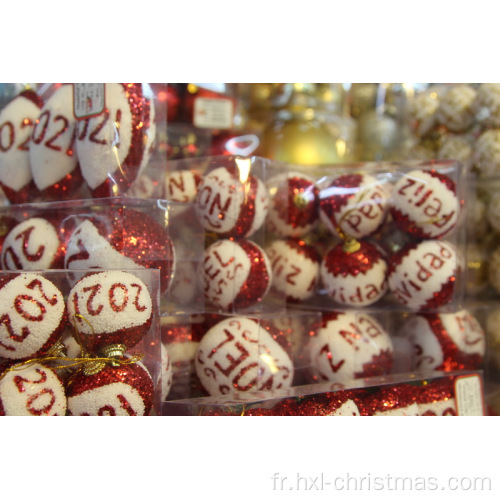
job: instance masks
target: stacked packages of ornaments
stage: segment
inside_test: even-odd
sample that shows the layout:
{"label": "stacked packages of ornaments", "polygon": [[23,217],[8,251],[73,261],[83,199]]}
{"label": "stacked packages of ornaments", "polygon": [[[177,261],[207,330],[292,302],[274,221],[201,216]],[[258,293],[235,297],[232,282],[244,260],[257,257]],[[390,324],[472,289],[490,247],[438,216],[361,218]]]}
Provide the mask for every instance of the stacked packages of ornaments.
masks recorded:
{"label": "stacked packages of ornaments", "polygon": [[479,322],[464,306],[464,169],[455,161],[358,164],[306,169],[257,157],[227,155],[166,161],[162,143],[156,142],[166,110],[158,107],[154,89],[146,84],[106,84],[101,88],[51,84],[36,91],[27,89],[0,111],[0,184],[9,202],[1,211],[0,292],[4,293],[0,318],[0,411],[6,414],[130,415],[167,414],[175,401],[193,398],[229,397],[305,388],[303,394],[317,394],[321,384],[330,384],[323,392],[354,387],[357,381],[378,380],[381,385],[370,405],[390,403],[395,411],[404,403],[401,394],[383,390],[383,377],[418,371],[423,380],[431,369],[451,373],[480,369],[484,355],[484,334]]}
{"label": "stacked packages of ornaments", "polygon": [[205,247],[196,274],[205,314],[163,319],[164,330],[179,356],[179,387],[163,406],[165,413],[178,399],[208,396],[206,403],[221,395],[236,395],[306,386],[312,391],[317,383],[327,382],[348,386],[356,381],[405,372],[420,372],[422,377],[431,371],[452,372],[482,368],[485,344],[482,325],[464,305],[465,272],[464,263],[465,237],[464,233],[465,173],[459,162],[447,161],[359,164],[305,170],[297,166],[281,165],[264,159],[223,156],[193,162],[186,160],[169,163],[166,197],[192,208],[191,224],[200,226],[205,234]]}

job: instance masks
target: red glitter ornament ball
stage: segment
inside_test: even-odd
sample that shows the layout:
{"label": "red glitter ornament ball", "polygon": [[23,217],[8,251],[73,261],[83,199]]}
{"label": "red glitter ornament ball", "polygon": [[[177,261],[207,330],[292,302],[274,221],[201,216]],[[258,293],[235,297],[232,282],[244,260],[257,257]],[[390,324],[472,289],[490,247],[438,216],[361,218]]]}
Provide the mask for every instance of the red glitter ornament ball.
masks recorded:
{"label": "red glitter ornament ball", "polygon": [[468,310],[461,310],[453,313],[425,314],[418,314],[408,317],[402,326],[402,335],[408,339],[413,349],[412,364],[412,369],[416,371],[426,371],[437,370],[441,371],[472,370],[480,368],[484,360],[485,350],[485,333],[476,318]]}
{"label": "red glitter ornament ball", "polygon": [[441,238],[449,234],[456,226],[458,221],[462,203],[459,201],[455,182],[448,176],[440,173],[433,169],[427,170],[416,169],[403,176],[394,186],[392,193],[390,211],[393,219],[400,229],[420,239]]}
{"label": "red glitter ornament ball", "polygon": [[166,292],[170,286],[175,266],[175,250],[167,229],[148,214],[130,208],[110,208],[105,212],[89,216],[75,228],[68,241],[64,265],[66,269],[73,270],[97,268],[102,269],[160,269],[160,283],[162,292]]}
{"label": "red glitter ornament ball", "polygon": [[232,165],[230,159],[227,160],[226,165],[213,168],[204,175],[198,187],[198,191],[195,202],[195,209],[198,220],[207,231],[213,232],[224,238],[241,238],[251,236],[263,225],[268,211],[268,196],[264,183],[257,177],[250,174],[251,166],[251,159],[247,158],[235,159],[236,166]]}
{"label": "red glitter ornament ball", "polygon": [[388,282],[390,291],[399,303],[413,310],[426,311],[434,310],[449,303],[453,298],[459,271],[456,249],[451,243],[439,240],[425,240],[418,243],[413,242],[407,245],[401,250],[389,258]]}
{"label": "red glitter ornament ball", "polygon": [[266,181],[266,186],[270,194],[269,210],[267,215],[266,226],[272,233],[282,237],[300,237],[310,232],[315,226],[319,219],[319,192],[312,178],[298,172],[291,172],[287,174],[279,174]]}
{"label": "red glitter ornament ball", "polygon": [[65,235],[61,232],[56,219],[39,216],[28,218],[11,229],[3,242],[1,254],[1,268],[5,270],[31,270],[64,269],[65,243]]}
{"label": "red glitter ornament ball", "polygon": [[320,275],[326,292],[331,299],[340,305],[359,306],[364,306],[372,304],[380,300],[387,291],[387,263],[381,251],[373,244],[366,241],[348,241],[335,245],[323,258],[320,270]]}
{"label": "red glitter ornament ball", "polygon": [[11,365],[0,371],[0,416],[65,416],[67,405],[65,390],[61,381],[55,371],[39,363],[33,363],[22,366]]}
{"label": "red glitter ornament ball", "polygon": [[119,195],[125,193],[149,161],[156,132],[155,113],[152,91],[148,84],[134,83],[107,83],[105,89],[105,110],[97,116],[79,122],[76,145],[76,149],[80,163],[83,177],[94,197],[99,198]]}
{"label": "red glitter ornament ball", "polygon": [[107,364],[101,369],[93,370],[86,366],[69,380],[66,390],[68,409],[68,414],[72,416],[146,416],[150,414],[153,405],[154,389],[153,381],[149,372],[141,363],[115,365]]}
{"label": "red glitter ornament ball", "polygon": [[13,204],[31,202],[38,191],[34,183],[31,171],[30,163],[29,148],[33,125],[38,117],[44,101],[32,90],[24,90],[0,111],[0,185],[8,200]]}
{"label": "red glitter ornament ball", "polygon": [[31,173],[35,184],[42,198],[52,200],[61,200],[73,198],[83,185],[83,180],[75,148],[76,132],[76,120],[73,110],[73,85],[66,84],[58,88],[46,102],[35,122],[31,138],[29,149]]}
{"label": "red glitter ornament ball", "polygon": [[108,346],[115,345],[123,345],[126,350],[136,345],[146,334],[150,329],[153,313],[153,305],[150,293],[146,284],[131,273],[122,271],[105,271],[91,274],[77,282],[68,295],[67,302],[68,317],[75,329],[74,335],[79,343],[88,351],[96,353]]}
{"label": "red glitter ornament ball", "polygon": [[50,281],[39,274],[29,272],[27,273],[6,275],[0,279],[0,356],[9,359],[25,359],[32,358],[46,354],[61,336],[66,325],[66,310],[64,297],[56,286]]}
{"label": "red glitter ornament ball", "polygon": [[387,183],[379,181],[373,176],[366,174],[346,174],[338,177],[320,190],[319,197],[319,214],[326,227],[335,235],[339,231],[344,235],[354,238],[362,238],[374,234],[384,223],[388,210],[390,191]]}
{"label": "red glitter ornament ball", "polygon": [[394,354],[392,341],[390,336],[378,320],[373,315],[366,313],[342,312],[324,312],[321,326],[310,338],[306,347],[308,355],[308,370],[310,379],[315,382],[320,381],[328,381],[346,383],[355,379],[383,375],[390,373],[393,363]]}
{"label": "red glitter ornament ball", "polygon": [[235,241],[227,239],[223,239],[212,244],[205,250],[200,270],[200,283],[204,292],[204,296],[209,305],[223,311],[244,309],[260,303],[267,294],[271,286],[272,272],[269,259],[263,249],[255,243],[247,239]]}

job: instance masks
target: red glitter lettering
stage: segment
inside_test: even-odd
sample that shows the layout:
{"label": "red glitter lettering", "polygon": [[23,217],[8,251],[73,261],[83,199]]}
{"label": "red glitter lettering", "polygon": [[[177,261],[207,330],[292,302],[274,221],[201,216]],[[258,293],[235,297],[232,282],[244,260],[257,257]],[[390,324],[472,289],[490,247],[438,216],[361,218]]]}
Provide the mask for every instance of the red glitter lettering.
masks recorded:
{"label": "red glitter lettering", "polygon": [[87,301],[86,306],[88,313],[93,316],[99,315],[103,308],[102,304],[99,305],[97,309],[95,309],[92,303],[96,295],[101,289],[101,284],[97,284],[87,287],[83,288],[83,292],[91,292]]}
{"label": "red glitter lettering", "polygon": [[361,331],[357,325],[351,322],[349,326],[352,328],[352,331],[340,330],[339,334],[345,339],[347,343],[353,346],[354,350],[359,350],[359,346],[357,344],[362,337]]}
{"label": "red glitter lettering", "polygon": [[89,141],[96,144],[105,145],[108,143],[105,138],[100,139],[97,136],[102,130],[108,122],[110,115],[107,108],[103,114],[102,112],[102,120],[96,124],[96,127],[92,131],[89,136]]}
{"label": "red glitter lettering", "polygon": [[407,182],[398,190],[398,194],[405,195],[406,195],[406,190],[410,188],[416,184],[416,181],[412,180],[411,178],[407,177],[406,180]]}
{"label": "red glitter lettering", "polygon": [[[29,143],[31,138],[31,134],[29,134],[26,139],[17,146],[17,149],[21,151],[29,151]],[[21,121],[21,129],[22,129],[29,126],[33,128],[33,121],[30,119],[26,118]]]}
{"label": "red glitter lettering", "polygon": [[[20,335],[15,332],[12,327],[10,317],[8,314],[4,314],[4,315],[0,317],[0,326],[5,325],[9,338],[16,342],[23,342],[31,333],[29,329],[25,325],[22,329]],[[6,349],[10,351],[15,351],[16,349],[12,346],[7,345],[0,341],[0,345]]]}
{"label": "red glitter lettering", "polygon": [[35,228],[34,226],[30,226],[15,237],[15,240],[22,240],[22,252],[26,259],[31,262],[36,262],[40,260],[43,256],[45,249],[45,245],[40,245],[35,253],[29,253],[28,250],[29,241],[31,234]]}
{"label": "red glitter lettering", "polygon": [[431,268],[435,270],[440,270],[438,269],[442,268],[445,263],[445,260],[441,258],[437,255],[433,253],[429,252],[425,254],[424,254],[423,258],[425,259],[429,258],[429,264]]}
{"label": "red glitter lettering", "polygon": [[[32,140],[35,144],[39,144],[43,141],[48,125],[50,118],[50,110],[46,110],[42,112],[36,121],[32,133]],[[41,130],[38,136],[37,135],[40,129],[41,126]],[[43,125],[39,124],[43,123]]]}
{"label": "red glitter lettering", "polygon": [[[128,288],[124,284],[120,283],[114,283],[110,288],[108,294],[109,298],[109,302],[111,309],[115,312],[119,312],[123,311],[126,307],[128,303]],[[116,303],[115,295],[115,291],[118,287],[120,289],[124,292],[122,301],[121,305]]]}
{"label": "red glitter lettering", "polygon": [[[26,404],[27,409],[32,415],[39,416],[43,414],[48,414],[53,406],[56,400],[55,394],[51,388],[45,388],[36,394],[29,397]],[[35,408],[34,404],[38,399],[46,394],[50,394],[50,400],[45,406],[40,409]]]}
{"label": "red glitter lettering", "polygon": [[214,365],[224,376],[228,377],[232,371],[246,359],[250,356],[249,352],[238,342],[234,344],[236,348],[241,354],[238,358],[234,358],[230,353],[226,354],[226,358],[229,362],[227,367],[223,368],[217,360]]}
{"label": "red glitter lettering", "polygon": [[56,294],[54,294],[52,298],[50,298],[45,294],[42,283],[39,279],[35,279],[29,283],[26,287],[27,288],[31,290],[38,288],[40,293],[45,300],[51,305],[53,306],[57,304],[58,302],[58,298]]}
{"label": "red glitter lettering", "polygon": [[296,281],[294,279],[292,279],[301,274],[301,269],[298,267],[294,265],[290,266],[292,267],[293,271],[289,272],[286,276],[286,281],[287,283],[292,285],[296,285]]}
{"label": "red glitter lettering", "polygon": [[116,416],[116,412],[113,406],[109,405],[106,405],[98,409],[97,415],[100,416],[106,416],[104,415],[111,416]]}
{"label": "red glitter lettering", "polygon": [[375,323],[372,320],[365,316],[361,316],[357,318],[359,324],[363,326],[366,322],[368,325],[365,330],[366,334],[370,337],[372,338],[376,338],[378,336],[382,333]]}
{"label": "red glitter lettering", "polygon": [[224,345],[229,342],[230,342],[234,339],[234,335],[228,330],[224,328],[224,334],[226,335],[226,339],[224,340],[212,350],[208,356],[208,358],[210,358],[215,354],[217,353],[218,349],[219,349]]}
{"label": "red glitter lettering", "polygon": [[346,360],[341,360],[336,364],[333,363],[332,359],[333,357],[328,344],[325,344],[319,351],[320,355],[321,355],[325,354],[330,366],[331,370],[335,373],[342,367],[345,361]]}
{"label": "red glitter lettering", "polygon": [[[18,295],[14,300],[14,307],[16,311],[20,316],[28,321],[37,322],[42,321],[44,316],[46,312],[46,307],[40,302],[30,295],[26,295]],[[37,306],[39,310],[39,315],[34,316],[25,310],[23,306],[23,302],[29,302]]]}
{"label": "red glitter lettering", "polygon": [[124,395],[118,393],[117,397],[120,402],[120,406],[131,416],[137,416],[137,414],[134,410],[133,408]]}
{"label": "red glitter lettering", "polygon": [[[258,375],[247,384],[245,385],[240,385],[240,380],[247,372],[253,368],[258,368],[258,363],[254,362],[247,365],[242,368],[238,374],[232,379],[232,384],[234,388],[240,391],[246,391],[254,387],[257,382]],[[257,370],[257,374],[258,372],[260,370]]]}
{"label": "red glitter lettering", "polygon": [[134,299],[133,303],[137,311],[142,312],[146,310],[148,306],[141,306],[139,303],[139,297],[143,289],[141,285],[136,283],[134,283],[130,286],[137,289],[137,292],[134,298]]}
{"label": "red glitter lettering", "polygon": [[46,372],[39,368],[36,368],[35,371],[40,377],[38,380],[34,379],[28,379],[18,375],[14,377],[13,381],[16,386],[17,390],[21,393],[25,392],[24,383],[31,384],[39,384],[47,382],[47,376]]}
{"label": "red glitter lettering", "polygon": [[61,151],[62,147],[53,143],[67,131],[69,126],[69,122],[67,118],[61,115],[57,115],[54,119],[54,123],[58,121],[62,121],[62,127],[54,133],[54,135],[45,141],[44,145],[50,149],[57,151]]}
{"label": "red glitter lettering", "polygon": [[[168,192],[169,194],[173,199],[176,189],[182,193],[186,192],[185,191],[184,179],[181,177],[177,179],[170,177],[168,181]],[[179,201],[188,202],[189,198],[185,193],[182,200],[176,197],[176,200]]]}

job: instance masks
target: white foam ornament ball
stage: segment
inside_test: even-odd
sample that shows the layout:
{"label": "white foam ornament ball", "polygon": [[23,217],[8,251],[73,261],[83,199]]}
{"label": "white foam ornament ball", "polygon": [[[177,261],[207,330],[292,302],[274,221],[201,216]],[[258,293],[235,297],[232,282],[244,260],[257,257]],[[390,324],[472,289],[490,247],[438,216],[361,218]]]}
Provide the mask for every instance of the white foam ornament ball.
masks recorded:
{"label": "white foam ornament ball", "polygon": [[367,313],[349,312],[325,312],[323,316],[322,323],[315,333],[309,340],[307,347],[309,376],[312,381],[348,382],[358,378],[362,378],[388,374],[392,368],[394,354],[392,341],[387,331],[374,316]]}
{"label": "white foam ornament ball", "polygon": [[289,347],[285,342],[285,337],[267,321],[239,316],[234,316],[221,321],[207,331],[200,341],[195,360],[195,369],[200,381],[209,394],[213,396],[230,393],[278,389],[290,387],[293,378],[294,368],[288,351]]}
{"label": "white foam ornament ball", "polygon": [[0,416],[62,416],[66,415],[67,403],[65,390],[61,381],[55,371],[39,363],[34,363],[21,367],[13,367],[9,370],[0,371]]}
{"label": "white foam ornament ball", "polygon": [[397,301],[412,310],[427,311],[434,310],[449,303],[453,299],[460,270],[456,249],[451,243],[439,240],[425,240],[418,243],[410,243],[390,258],[389,263],[388,281],[390,290]]}

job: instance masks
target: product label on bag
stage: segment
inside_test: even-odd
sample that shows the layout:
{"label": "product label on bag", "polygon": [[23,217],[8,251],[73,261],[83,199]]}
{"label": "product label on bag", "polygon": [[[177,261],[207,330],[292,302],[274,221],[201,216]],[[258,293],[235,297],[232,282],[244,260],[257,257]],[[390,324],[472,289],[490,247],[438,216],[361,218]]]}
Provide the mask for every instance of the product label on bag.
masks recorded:
{"label": "product label on bag", "polygon": [[193,122],[195,126],[201,128],[224,129],[229,129],[232,127],[233,117],[233,103],[230,99],[216,98],[207,98],[197,97],[194,102],[194,107]]}
{"label": "product label on bag", "polygon": [[73,83],[73,91],[74,115],[77,120],[86,119],[101,114],[105,108],[105,83]]}
{"label": "product label on bag", "polygon": [[455,380],[455,397],[457,409],[457,414],[460,416],[481,416],[485,415],[483,397],[482,384],[480,376],[476,374],[460,376]]}

